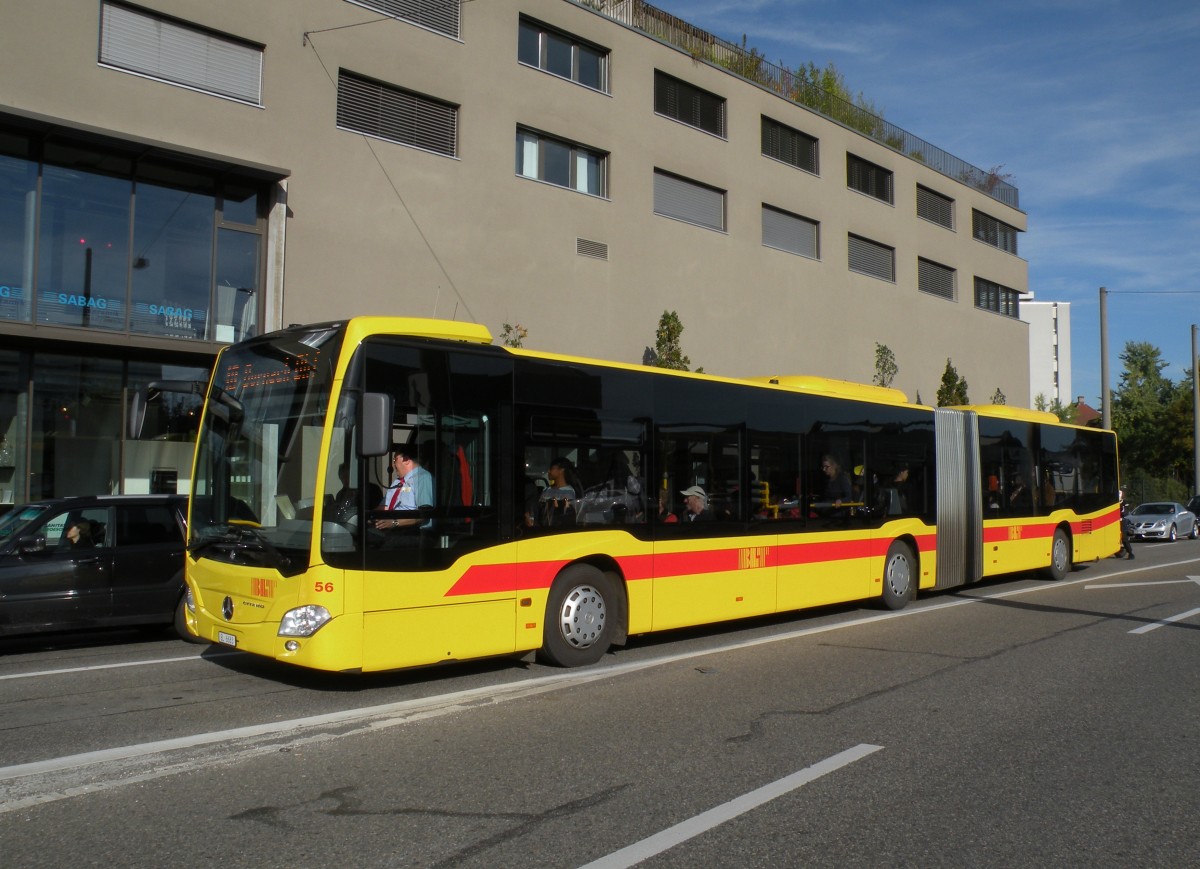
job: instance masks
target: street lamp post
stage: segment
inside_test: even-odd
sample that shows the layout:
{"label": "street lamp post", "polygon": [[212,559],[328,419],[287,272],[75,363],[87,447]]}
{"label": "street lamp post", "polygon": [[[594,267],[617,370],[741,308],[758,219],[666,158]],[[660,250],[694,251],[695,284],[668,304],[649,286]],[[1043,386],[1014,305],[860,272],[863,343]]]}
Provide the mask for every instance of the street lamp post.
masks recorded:
{"label": "street lamp post", "polygon": [[1112,427],[1109,380],[1107,318],[1107,287],[1099,287],[1100,340],[1101,366],[1101,397],[1102,427],[1110,431]]}
{"label": "street lamp post", "polygon": [[1194,323],[1191,327],[1191,347],[1193,402],[1193,434],[1194,452],[1193,461],[1194,477],[1192,495],[1200,494],[1200,374],[1198,360],[1197,334],[1200,327]]}

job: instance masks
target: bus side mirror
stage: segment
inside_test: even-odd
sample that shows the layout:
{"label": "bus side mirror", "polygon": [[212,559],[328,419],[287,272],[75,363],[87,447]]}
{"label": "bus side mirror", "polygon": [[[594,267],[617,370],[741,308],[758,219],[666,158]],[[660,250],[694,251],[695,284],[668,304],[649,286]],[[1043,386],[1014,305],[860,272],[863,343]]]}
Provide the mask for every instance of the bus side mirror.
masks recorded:
{"label": "bus side mirror", "polygon": [[[204,395],[206,383],[199,381],[166,380],[151,382],[144,388],[132,391],[129,404],[128,439],[135,440],[140,438],[145,419],[148,402],[152,399],[160,397],[163,392],[186,394]],[[226,403],[240,407],[236,401],[230,398],[222,398]]]}
{"label": "bus side mirror", "polygon": [[389,394],[367,392],[362,395],[362,424],[360,428],[359,454],[365,457],[376,457],[388,454],[392,444],[391,427],[393,408],[392,398]]}

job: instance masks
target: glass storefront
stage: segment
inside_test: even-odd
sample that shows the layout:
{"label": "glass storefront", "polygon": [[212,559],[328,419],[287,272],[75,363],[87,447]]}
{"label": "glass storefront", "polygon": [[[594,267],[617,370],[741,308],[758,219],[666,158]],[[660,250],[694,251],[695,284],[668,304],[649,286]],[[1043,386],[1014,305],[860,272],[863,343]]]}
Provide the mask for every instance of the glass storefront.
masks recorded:
{"label": "glass storefront", "polygon": [[160,380],[208,380],[210,370],[206,366],[108,358],[92,352],[68,353],[0,351],[0,504],[7,505],[44,498],[88,494],[187,493],[189,486],[193,448],[200,414],[201,395],[166,393],[149,405],[141,438],[126,440],[125,422],[132,393]]}
{"label": "glass storefront", "polygon": [[[140,439],[130,441],[126,428],[131,396],[151,382],[165,380],[207,381],[215,344],[236,342],[259,332],[264,310],[265,215],[276,174],[130,142],[3,113],[0,117],[0,333],[5,349],[0,350],[0,506],[63,495],[188,492],[201,395],[165,393],[149,405]],[[84,330],[78,340],[70,330]]]}
{"label": "glass storefront", "polygon": [[265,184],[254,184],[231,173],[164,155],[106,145],[66,142],[0,129],[0,320],[188,340],[229,343],[256,335],[261,318]]}

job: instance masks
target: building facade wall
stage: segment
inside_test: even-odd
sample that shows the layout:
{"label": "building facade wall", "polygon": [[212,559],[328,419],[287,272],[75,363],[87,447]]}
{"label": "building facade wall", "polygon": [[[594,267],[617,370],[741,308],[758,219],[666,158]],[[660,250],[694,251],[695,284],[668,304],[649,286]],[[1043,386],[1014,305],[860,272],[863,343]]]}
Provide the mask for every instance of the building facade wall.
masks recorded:
{"label": "building facade wall", "polygon": [[1066,407],[1076,399],[1073,393],[1071,371],[1070,303],[1023,301],[1021,305],[1021,318],[1029,323],[1030,373],[1030,400],[1035,402],[1040,394],[1048,404],[1056,400]]}
{"label": "building facade wall", "polygon": [[[1028,326],[1019,319],[975,307],[973,283],[977,276],[1021,292],[1028,286],[1026,261],[972,236],[973,209],[1024,232],[1025,213],[747,81],[567,0],[505,0],[461,5],[461,34],[457,40],[342,0],[243,3],[238,0],[148,0],[137,7],[263,46],[262,105],[251,105],[97,64],[100,4],[46,0],[5,6],[0,22],[0,111],[70,130],[84,130],[253,173],[262,182],[261,328],[380,312],[478,321],[497,333],[504,322],[527,326],[526,347],[632,362],[641,361],[664,310],[677,311],[684,326],[683,347],[695,366],[728,376],[803,373],[870,382],[878,342],[892,349],[900,369],[893,385],[932,404],[947,358],[970,384],[972,401],[985,401],[999,387],[1012,405],[1029,405]],[[459,106],[457,152],[451,157],[339,129],[336,121],[340,69]],[[514,170],[517,126],[607,153],[607,190],[596,197],[523,177]],[[608,92],[594,90],[518,62],[517,36],[521,15],[608,50]],[[717,231],[655,214],[654,171],[666,171],[725,191],[725,229]],[[726,136],[717,136],[654,113],[655,70],[726,98]],[[763,246],[761,220],[764,203],[819,222],[819,257],[809,258]],[[818,138],[820,165],[815,175],[762,155],[760,125],[764,115]],[[869,277],[847,269],[849,233],[895,248],[895,281]],[[847,153],[892,171],[895,201],[890,204],[847,188]],[[955,269],[957,298],[949,300],[917,290],[919,256]],[[915,216],[918,183],[954,200],[955,227],[948,229]],[[219,340],[172,348],[134,337],[131,343],[168,352],[213,352]],[[31,324],[0,323],[0,331],[26,341],[51,335]],[[604,258],[578,254],[580,239],[605,246]]]}

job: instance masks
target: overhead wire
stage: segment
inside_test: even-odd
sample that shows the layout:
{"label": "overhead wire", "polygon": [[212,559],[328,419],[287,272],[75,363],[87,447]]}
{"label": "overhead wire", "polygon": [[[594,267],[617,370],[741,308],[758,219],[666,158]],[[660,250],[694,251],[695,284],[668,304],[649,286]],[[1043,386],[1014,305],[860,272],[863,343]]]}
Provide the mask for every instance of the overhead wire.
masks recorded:
{"label": "overhead wire", "polygon": [[[403,195],[378,154],[370,137],[364,134],[358,133],[412,224],[415,230],[452,291],[466,312],[471,322],[478,323],[467,301],[463,296]],[[330,32],[364,25],[397,20],[390,16],[383,16],[373,20],[318,30],[304,31],[302,45],[311,49],[331,84],[336,88],[336,81],[324,61],[312,38],[314,34]],[[436,318],[441,292],[440,284],[434,297],[432,315]],[[455,317],[458,309],[456,304]]]}

